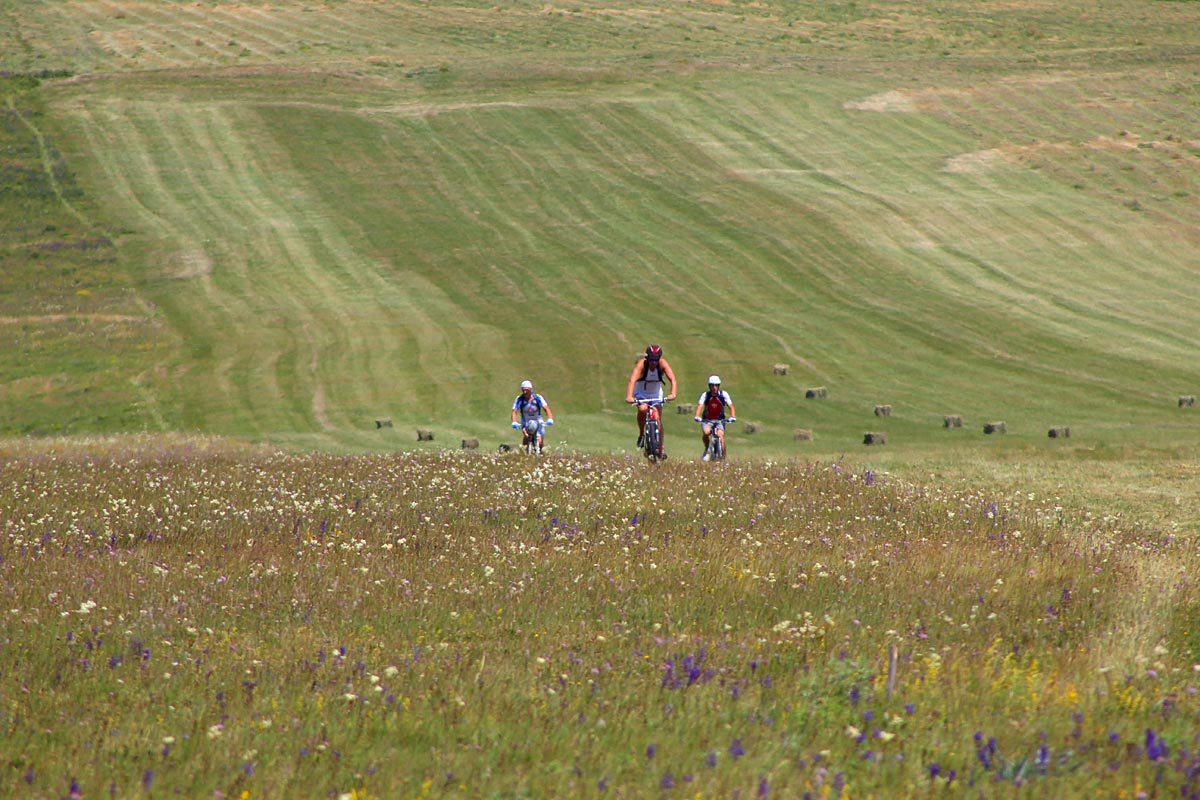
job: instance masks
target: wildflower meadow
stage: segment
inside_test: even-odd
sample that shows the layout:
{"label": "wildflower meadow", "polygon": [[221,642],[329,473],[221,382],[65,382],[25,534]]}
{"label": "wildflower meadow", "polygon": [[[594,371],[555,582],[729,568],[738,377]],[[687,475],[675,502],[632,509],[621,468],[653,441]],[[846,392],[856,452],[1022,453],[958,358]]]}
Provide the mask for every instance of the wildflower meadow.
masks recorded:
{"label": "wildflower meadow", "polygon": [[833,462],[645,463],[629,456],[562,454],[538,458],[458,452],[373,455],[287,454],[208,440],[129,440],[9,449],[0,463],[0,715],[1,795],[9,797],[371,798],[610,797],[762,798],[973,797],[1200,797],[1199,660],[1187,612],[1196,606],[1194,551],[1167,533],[1133,529],[1028,492],[943,489]]}

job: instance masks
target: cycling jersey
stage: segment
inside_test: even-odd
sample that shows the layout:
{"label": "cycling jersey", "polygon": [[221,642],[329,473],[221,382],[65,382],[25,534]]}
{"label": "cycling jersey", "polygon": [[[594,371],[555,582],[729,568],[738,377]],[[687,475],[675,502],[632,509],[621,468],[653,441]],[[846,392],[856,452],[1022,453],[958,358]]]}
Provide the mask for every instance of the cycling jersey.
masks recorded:
{"label": "cycling jersey", "polygon": [[663,384],[665,373],[660,364],[653,364],[646,362],[641,378],[634,384],[634,399],[641,401],[649,400],[656,401],[662,401],[664,397]]}
{"label": "cycling jersey", "polygon": [[533,393],[527,401],[523,394],[517,397],[513,406],[513,410],[519,411],[524,420],[540,420],[542,415],[542,409],[546,407],[546,402],[540,394]]}
{"label": "cycling jersey", "polygon": [[729,395],[725,390],[719,390],[714,394],[706,391],[698,398],[697,405],[703,405],[702,418],[706,420],[717,420],[726,418],[725,407],[733,404]]}

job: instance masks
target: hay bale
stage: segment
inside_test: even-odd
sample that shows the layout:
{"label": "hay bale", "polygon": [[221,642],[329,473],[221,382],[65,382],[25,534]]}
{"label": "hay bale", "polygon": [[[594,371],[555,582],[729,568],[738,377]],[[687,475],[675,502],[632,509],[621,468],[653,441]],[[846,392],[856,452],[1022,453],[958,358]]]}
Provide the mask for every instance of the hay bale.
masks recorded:
{"label": "hay bale", "polygon": [[682,415],[687,414],[691,415],[694,411],[694,407],[686,404],[678,404],[677,407],[677,414]]}
{"label": "hay bale", "polygon": [[878,432],[867,432],[864,436],[863,444],[868,446],[873,445],[881,445],[886,444],[887,439],[886,434]]}
{"label": "hay bale", "polygon": [[1069,438],[1071,434],[1070,427],[1051,427],[1048,432],[1048,438]]}
{"label": "hay bale", "polygon": [[963,417],[960,415],[944,415],[943,418],[945,428],[959,428],[963,427]]}
{"label": "hay bale", "polygon": [[985,424],[983,428],[983,433],[989,435],[995,433],[1007,433],[1006,423],[1002,421],[997,421],[995,422],[990,422]]}
{"label": "hay bale", "polygon": [[461,448],[465,450],[477,450],[479,447],[479,442],[478,438],[466,438],[461,440]]}
{"label": "hay bale", "polygon": [[827,388],[822,386],[823,387],[816,387],[808,388],[805,393],[806,398],[810,399],[827,398]]}
{"label": "hay bale", "polygon": [[751,422],[745,422],[742,427],[744,433],[748,435],[756,433],[760,431],[760,427],[757,423]]}
{"label": "hay bale", "polygon": [[812,441],[814,437],[813,431],[809,429],[796,429],[793,434],[794,441]]}
{"label": "hay bale", "polygon": [[874,408],[874,415],[878,417],[890,417],[892,414],[892,409],[891,405],[876,405]]}
{"label": "hay bale", "polygon": [[787,364],[775,364],[773,367],[773,374],[777,376],[787,376],[789,368]]}
{"label": "hay bale", "polygon": [[431,429],[419,428],[416,431],[418,441],[433,441],[434,437],[434,433]]}
{"label": "hay bale", "polygon": [[1178,405],[1180,408],[1189,407],[1195,407],[1196,403],[1196,399],[1195,396],[1180,396],[1178,400]]}
{"label": "hay bale", "polygon": [[375,424],[377,429],[388,428],[393,428],[393,421],[389,418],[381,418],[375,420]]}
{"label": "hay bale", "polygon": [[512,450],[512,446],[508,444],[503,443],[498,446],[498,452],[502,454],[508,453]]}

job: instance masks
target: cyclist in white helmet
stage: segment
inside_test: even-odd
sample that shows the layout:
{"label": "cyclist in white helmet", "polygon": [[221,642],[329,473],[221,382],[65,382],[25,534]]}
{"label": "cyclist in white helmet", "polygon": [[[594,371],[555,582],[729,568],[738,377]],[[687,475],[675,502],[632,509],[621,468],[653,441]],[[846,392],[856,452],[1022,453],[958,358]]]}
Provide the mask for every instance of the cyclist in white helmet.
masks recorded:
{"label": "cyclist in white helmet", "polygon": [[521,394],[517,396],[512,408],[512,427],[523,431],[522,447],[527,447],[532,436],[537,436],[535,444],[538,453],[544,447],[544,435],[545,427],[554,424],[553,414],[544,397],[534,392],[532,381],[525,380],[520,384]]}
{"label": "cyclist in white helmet", "polygon": [[709,446],[710,436],[715,435],[721,440],[723,453],[726,443],[724,434],[726,423],[732,421],[736,418],[735,408],[729,394],[721,388],[721,380],[719,376],[713,375],[708,378],[708,389],[698,399],[694,418],[701,426],[704,449],[703,461],[710,461]]}

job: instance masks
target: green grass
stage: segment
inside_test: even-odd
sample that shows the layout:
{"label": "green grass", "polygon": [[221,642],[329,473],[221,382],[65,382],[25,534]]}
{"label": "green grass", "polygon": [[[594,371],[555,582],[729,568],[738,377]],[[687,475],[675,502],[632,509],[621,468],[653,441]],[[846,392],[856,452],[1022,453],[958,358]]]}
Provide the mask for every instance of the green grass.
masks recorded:
{"label": "green grass", "polygon": [[[958,795],[1139,797],[1190,787],[1195,709],[1196,410],[1176,401],[1197,392],[1198,86],[1194,2],[577,4],[207,3],[0,1],[0,595],[4,795],[99,795],[433,797]],[[632,456],[633,418],[622,397],[632,358],[651,340],[665,345],[687,407],[717,371],[739,407],[727,466],[702,470],[691,415],[665,415],[670,462],[649,470]],[[551,401],[557,421],[546,461],[445,452],[474,436],[488,452],[507,440],[510,400],[528,376]],[[863,447],[865,431],[886,432],[887,446]],[[701,682],[678,684],[701,659]]]}
{"label": "green grass", "polygon": [[[61,70],[35,90],[7,92],[34,110],[9,132],[30,175],[59,157],[71,176],[63,203],[43,188],[41,212],[110,240],[112,264],[147,331],[118,346],[139,368],[111,416],[38,411],[46,392],[7,368],[5,433],[162,429],[211,432],[301,448],[415,448],[412,426],[434,427],[437,447],[471,435],[492,446],[504,439],[511,387],[530,376],[560,409],[560,443],[594,452],[627,448],[631,425],[620,396],[632,358],[649,339],[665,344],[690,403],[703,376],[717,370],[760,433],[737,444],[744,454],[794,454],[793,429],[814,429],[813,454],[854,451],[865,430],[886,426],[890,448],[942,448],[941,416],[961,413],[977,446],[984,421],[1006,420],[1010,437],[1034,446],[1052,425],[1070,425],[1076,445],[1172,446],[1191,425],[1174,401],[1200,383],[1193,364],[1196,145],[1187,138],[1198,114],[1185,33],[1189,5],[1116,3],[1089,15],[1066,6],[1016,12],[965,4],[918,10],[905,5],[652,7],[387,7],[372,3],[211,6],[88,2],[8,5],[17,40],[0,65],[25,74]],[[64,343],[25,365],[40,375],[85,376]],[[37,306],[48,293],[21,263],[13,305]],[[828,402],[803,402],[805,387],[829,386]],[[870,415],[875,403],[892,404],[896,415],[882,424]],[[76,313],[97,313],[94,298],[71,298]],[[381,435],[373,423],[380,416],[404,421]]]}
{"label": "green grass", "polygon": [[1123,525],[1099,508],[1068,510],[1052,495],[1031,495],[1024,481],[980,487],[914,483],[868,469],[816,463],[668,464],[649,470],[630,457],[438,454],[350,456],[269,452],[207,438],[141,438],[9,444],[0,451],[1,568],[21,575],[0,585],[6,685],[3,792],[14,796],[53,797],[68,791],[240,797],[437,797],[658,796],[669,790],[695,796],[894,797],[920,795],[1127,797],[1164,787],[1194,790],[1197,636],[1194,550],[1185,537]]}

